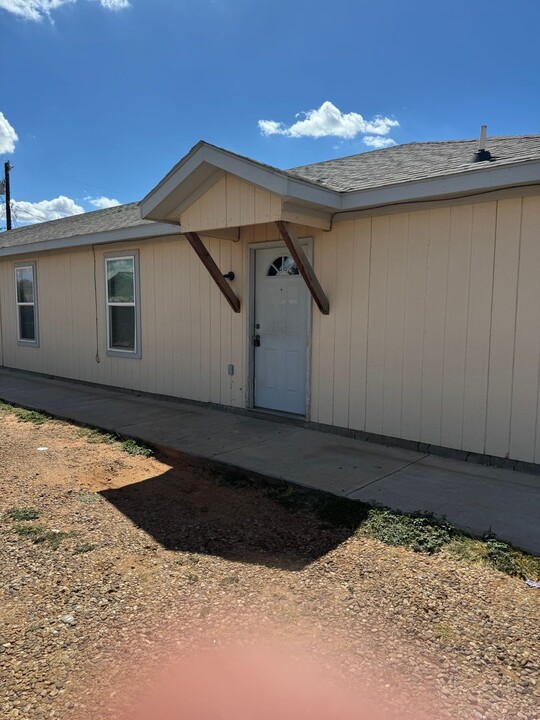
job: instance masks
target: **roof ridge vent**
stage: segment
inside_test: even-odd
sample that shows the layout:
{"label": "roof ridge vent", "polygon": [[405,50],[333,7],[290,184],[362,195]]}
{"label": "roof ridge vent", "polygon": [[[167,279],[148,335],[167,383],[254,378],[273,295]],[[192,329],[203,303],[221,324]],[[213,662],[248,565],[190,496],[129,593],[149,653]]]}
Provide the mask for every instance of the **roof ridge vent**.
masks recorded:
{"label": "roof ridge vent", "polygon": [[492,156],[490,152],[486,149],[486,145],[487,125],[482,125],[481,128],[480,137],[478,143],[478,149],[474,154],[472,158],[472,162],[477,162],[488,161],[492,160]]}

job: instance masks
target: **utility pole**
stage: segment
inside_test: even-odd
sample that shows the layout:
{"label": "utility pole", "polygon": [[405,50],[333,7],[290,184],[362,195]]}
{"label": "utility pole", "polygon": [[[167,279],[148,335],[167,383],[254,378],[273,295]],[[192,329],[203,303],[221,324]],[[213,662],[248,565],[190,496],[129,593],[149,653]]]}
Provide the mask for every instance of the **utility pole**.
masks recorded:
{"label": "utility pole", "polygon": [[5,191],[6,218],[6,228],[8,231],[12,229],[11,206],[10,205],[10,171],[12,168],[8,160],[4,164]]}

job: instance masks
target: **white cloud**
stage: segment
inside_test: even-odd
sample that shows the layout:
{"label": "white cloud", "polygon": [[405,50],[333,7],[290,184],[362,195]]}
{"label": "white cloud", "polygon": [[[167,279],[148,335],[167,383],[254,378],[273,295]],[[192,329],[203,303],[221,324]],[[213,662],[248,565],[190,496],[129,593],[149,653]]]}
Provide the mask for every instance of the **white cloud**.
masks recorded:
{"label": "white cloud", "polygon": [[89,196],[84,198],[96,208],[101,209],[111,208],[122,204],[116,199],[103,196],[95,198]]}
{"label": "white cloud", "polygon": [[116,10],[128,8],[130,4],[129,0],[100,0],[101,5],[107,9]]}
{"label": "white cloud", "polygon": [[365,136],[363,139],[364,144],[374,149],[379,149],[388,147],[392,146],[396,144],[392,138],[377,136]]}
{"label": "white cloud", "polygon": [[287,134],[283,125],[283,124],[276,121],[268,120],[259,120],[258,125],[260,129],[262,134],[266,136],[276,134]]}
{"label": "white cloud", "polygon": [[[37,202],[19,201],[12,201],[12,212],[13,218],[17,223],[30,224],[58,219],[84,213],[84,208],[79,205],[72,199],[65,196],[59,196],[51,200],[45,200]],[[2,213],[5,215],[5,208]]]}
{"label": "white cloud", "polygon": [[76,0],[0,0],[0,7],[14,14],[29,20],[40,21],[46,16],[50,17],[50,12],[69,2],[73,2]]}
{"label": "white cloud", "polygon": [[[51,18],[51,12],[66,4],[71,4],[77,2],[77,0],[0,0],[0,8],[26,19],[36,21],[41,21],[44,17]],[[98,0],[101,6],[110,10],[117,10],[124,9],[130,6],[129,0]]]}
{"label": "white cloud", "polygon": [[13,153],[15,149],[15,143],[19,140],[16,132],[2,112],[0,112],[0,153]]}
{"label": "white cloud", "polygon": [[49,14],[50,10],[55,9],[65,3],[67,0],[0,0],[0,7],[16,15],[23,17],[27,19],[36,21],[41,20],[44,16]]}
{"label": "white cloud", "polygon": [[320,107],[298,115],[301,119],[289,126],[275,120],[259,120],[258,125],[262,134],[266,136],[277,134],[293,138],[308,137],[316,138],[329,136],[350,139],[354,138],[359,134],[367,133],[382,136],[387,135],[393,127],[399,126],[399,122],[387,117],[377,116],[370,120],[365,120],[362,115],[354,112],[342,113],[331,101],[324,101]]}

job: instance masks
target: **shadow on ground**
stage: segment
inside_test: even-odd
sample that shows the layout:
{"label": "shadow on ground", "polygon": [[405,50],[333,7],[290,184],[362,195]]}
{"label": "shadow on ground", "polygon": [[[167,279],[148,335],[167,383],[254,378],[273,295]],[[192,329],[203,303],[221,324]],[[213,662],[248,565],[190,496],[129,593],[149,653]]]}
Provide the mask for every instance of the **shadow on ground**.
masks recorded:
{"label": "shadow on ground", "polygon": [[220,474],[198,468],[187,468],[180,463],[164,473],[141,482],[103,491],[100,495],[168,550],[208,554],[235,561],[258,564],[290,570],[298,570],[331,551],[352,535],[365,517],[366,509],[361,504],[285,485],[276,485],[231,474]]}

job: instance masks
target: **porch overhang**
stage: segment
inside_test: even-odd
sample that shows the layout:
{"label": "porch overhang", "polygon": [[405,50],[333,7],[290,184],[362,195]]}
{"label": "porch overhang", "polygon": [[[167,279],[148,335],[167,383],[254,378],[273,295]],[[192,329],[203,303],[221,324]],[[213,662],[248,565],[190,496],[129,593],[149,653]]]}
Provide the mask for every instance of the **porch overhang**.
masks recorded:
{"label": "porch overhang", "polygon": [[[216,229],[216,224],[212,227],[195,226],[182,221],[182,216],[201,198],[226,177],[235,178],[241,183],[247,184],[277,200],[264,222],[281,220],[306,224],[305,220],[312,220],[315,227],[329,227],[332,214],[341,208],[341,193],[295,177],[285,172],[205,143],[200,141],[140,203],[141,214],[144,219],[177,224],[181,226],[182,231],[208,231]],[[231,223],[224,223],[222,227],[232,227]]]}
{"label": "porch overhang", "polygon": [[210,254],[200,236],[215,237],[235,241],[239,240],[241,227],[270,223],[274,224],[295,260],[298,268],[316,304],[324,315],[329,313],[329,302],[293,229],[294,224],[327,230],[331,228],[332,216],[340,208],[341,198],[339,193],[296,178],[284,172],[201,142],[185,157],[140,204],[143,219],[176,223],[234,312],[240,312],[240,300]]}

